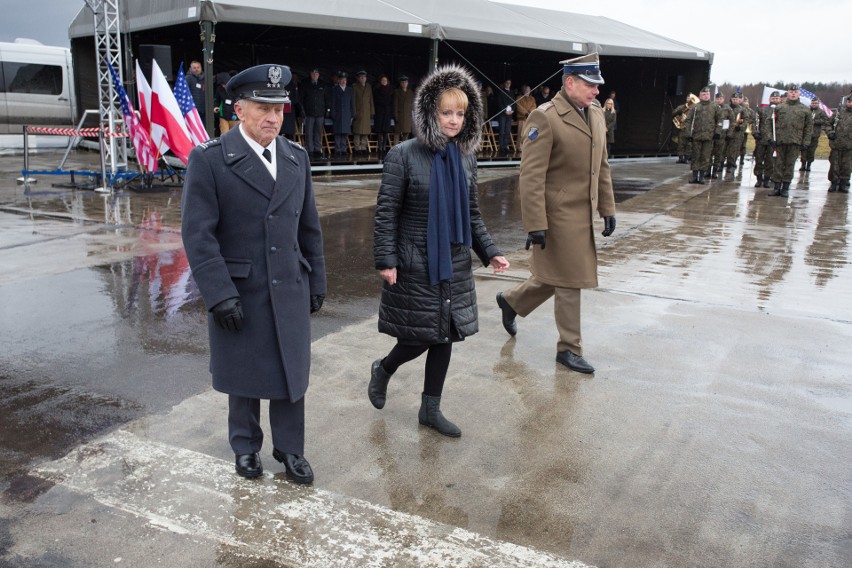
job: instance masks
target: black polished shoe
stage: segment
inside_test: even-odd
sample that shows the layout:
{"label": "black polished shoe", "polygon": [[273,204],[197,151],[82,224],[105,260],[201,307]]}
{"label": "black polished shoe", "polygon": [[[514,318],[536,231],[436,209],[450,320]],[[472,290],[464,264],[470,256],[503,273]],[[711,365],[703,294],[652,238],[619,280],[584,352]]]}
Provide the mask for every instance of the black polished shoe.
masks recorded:
{"label": "black polished shoe", "polygon": [[502,312],[502,323],[504,328],[511,336],[515,336],[517,332],[517,328],[515,320],[517,314],[514,310],[503,297],[502,292],[501,292],[496,295],[496,301]]}
{"label": "black polished shoe", "polygon": [[258,453],[238,455],[236,455],[235,466],[236,473],[241,476],[249,479],[258,477],[263,474],[263,467]]}
{"label": "black polished shoe", "polygon": [[568,351],[561,352],[558,352],[555,360],[573,370],[581,373],[590,374],[594,373],[594,368],[581,356]]}
{"label": "black polished shoe", "polygon": [[314,475],[311,466],[303,456],[287,453],[274,449],[273,456],[279,462],[284,463],[287,477],[292,481],[299,484],[311,484],[314,480]]}

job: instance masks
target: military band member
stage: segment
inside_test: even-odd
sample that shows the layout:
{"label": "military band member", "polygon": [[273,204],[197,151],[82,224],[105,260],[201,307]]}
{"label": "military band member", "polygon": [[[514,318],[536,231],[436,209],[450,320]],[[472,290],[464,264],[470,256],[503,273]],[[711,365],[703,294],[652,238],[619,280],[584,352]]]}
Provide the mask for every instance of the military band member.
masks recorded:
{"label": "military band member", "polygon": [[807,152],[803,151],[800,158],[801,164],[799,171],[810,171],[812,162],[814,161],[816,149],[819,143],[820,136],[823,130],[827,127],[830,120],[827,114],[820,106],[820,101],[817,97],[811,100],[810,109],[813,122],[813,130],[811,140]]}
{"label": "military band member", "polygon": [[[756,110],[750,107],[749,98],[744,96],[742,104],[747,114],[747,122],[753,132],[757,116]],[[747,140],[747,129],[744,129],[744,133],[740,149],[740,153],[739,164],[741,168],[744,164],[744,160],[746,152]]]}
{"label": "military band member", "polygon": [[737,91],[731,96],[731,113],[733,117],[726,135],[726,143],[724,165],[726,179],[733,179],[736,168],[736,165],[745,136],[748,125],[749,115],[742,104],[743,98],[741,92]]}
{"label": "military band member", "polygon": [[[680,128],[676,128],[678,140],[677,149],[678,155],[678,159],[676,163],[688,163],[688,156],[690,152],[690,145],[687,141],[686,128],[685,120],[683,124]],[[672,120],[688,112],[689,108],[688,102],[689,100],[687,97],[687,101],[675,108],[672,113]]]}
{"label": "military band member", "polygon": [[779,91],[773,91],[769,98],[770,105],[758,109],[755,125],[752,132],[755,140],[754,161],[754,172],[757,177],[756,187],[770,188],[771,178],[774,170],[775,150],[775,126],[773,119],[775,111],[781,100]]}
{"label": "military band member", "polygon": [[687,113],[685,131],[688,142],[692,144],[692,160],[691,165],[692,177],[689,183],[703,184],[706,173],[710,166],[713,141],[721,138],[722,109],[710,100],[711,94],[709,86],[702,89],[699,94],[699,102]]}
{"label": "military band member", "polygon": [[711,166],[709,172],[709,177],[716,180],[722,172],[729,133],[733,127],[734,118],[733,113],[729,105],[725,101],[724,93],[718,92],[715,97],[715,105],[720,108],[721,112],[719,137],[714,136],[712,148],[711,161]]}
{"label": "military band member", "polygon": [[830,163],[830,169],[829,178],[831,182],[829,192],[849,193],[850,183],[850,174],[852,170],[852,92],[845,97],[845,102],[835,112],[827,129],[827,135],[831,150],[829,159]]}
{"label": "military band member", "polygon": [[774,188],[770,195],[787,197],[792,179],[795,162],[802,151],[806,151],[811,141],[812,129],[812,119],[810,110],[798,100],[800,92],[798,85],[790,84],[787,90],[787,101],[777,107],[775,123],[776,127],[776,141],[777,158],[772,179],[774,184]]}

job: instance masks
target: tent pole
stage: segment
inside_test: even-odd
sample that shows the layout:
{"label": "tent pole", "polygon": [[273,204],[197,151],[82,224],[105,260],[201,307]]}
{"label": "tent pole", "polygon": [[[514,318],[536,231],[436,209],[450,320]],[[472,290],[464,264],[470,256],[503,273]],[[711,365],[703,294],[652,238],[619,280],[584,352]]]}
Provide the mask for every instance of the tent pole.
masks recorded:
{"label": "tent pole", "polygon": [[438,49],[439,41],[437,38],[433,38],[430,48],[429,67],[429,74],[437,68],[438,60]]}

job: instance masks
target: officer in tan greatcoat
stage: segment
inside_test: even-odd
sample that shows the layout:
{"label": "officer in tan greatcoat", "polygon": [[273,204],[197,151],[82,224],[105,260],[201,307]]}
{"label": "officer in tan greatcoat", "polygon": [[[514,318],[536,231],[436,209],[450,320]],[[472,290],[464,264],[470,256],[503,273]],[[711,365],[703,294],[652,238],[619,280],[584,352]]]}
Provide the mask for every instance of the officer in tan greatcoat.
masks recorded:
{"label": "officer in tan greatcoat", "polygon": [[584,373],[593,373],[594,369],[583,357],[580,323],[580,293],[582,288],[597,287],[597,260],[594,232],[594,212],[605,218],[603,236],[610,236],[615,228],[615,204],[606,151],[606,127],[602,109],[593,103],[604,81],[600,73],[598,53],[588,55],[563,62],[563,88],[554,98],[531,112],[526,120],[519,182],[524,229],[528,232],[527,247],[533,246],[530,279],[497,297],[504,327],[511,336],[517,332],[515,315],[526,316],[552,296],[555,296],[555,319],[559,335],[556,360],[573,370]]}

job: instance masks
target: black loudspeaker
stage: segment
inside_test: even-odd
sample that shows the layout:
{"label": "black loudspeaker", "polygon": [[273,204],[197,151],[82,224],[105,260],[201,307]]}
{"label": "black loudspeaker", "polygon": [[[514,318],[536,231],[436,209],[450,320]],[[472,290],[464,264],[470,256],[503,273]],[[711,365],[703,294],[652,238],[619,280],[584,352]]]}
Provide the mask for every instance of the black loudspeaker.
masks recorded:
{"label": "black loudspeaker", "polygon": [[139,64],[150,85],[151,80],[152,60],[156,60],[158,66],[166,78],[170,82],[174,80],[172,68],[171,46],[167,45],[139,44]]}
{"label": "black loudspeaker", "polygon": [[683,75],[678,75],[676,76],[669,76],[668,81],[667,90],[668,96],[684,96],[685,90],[685,79]]}

